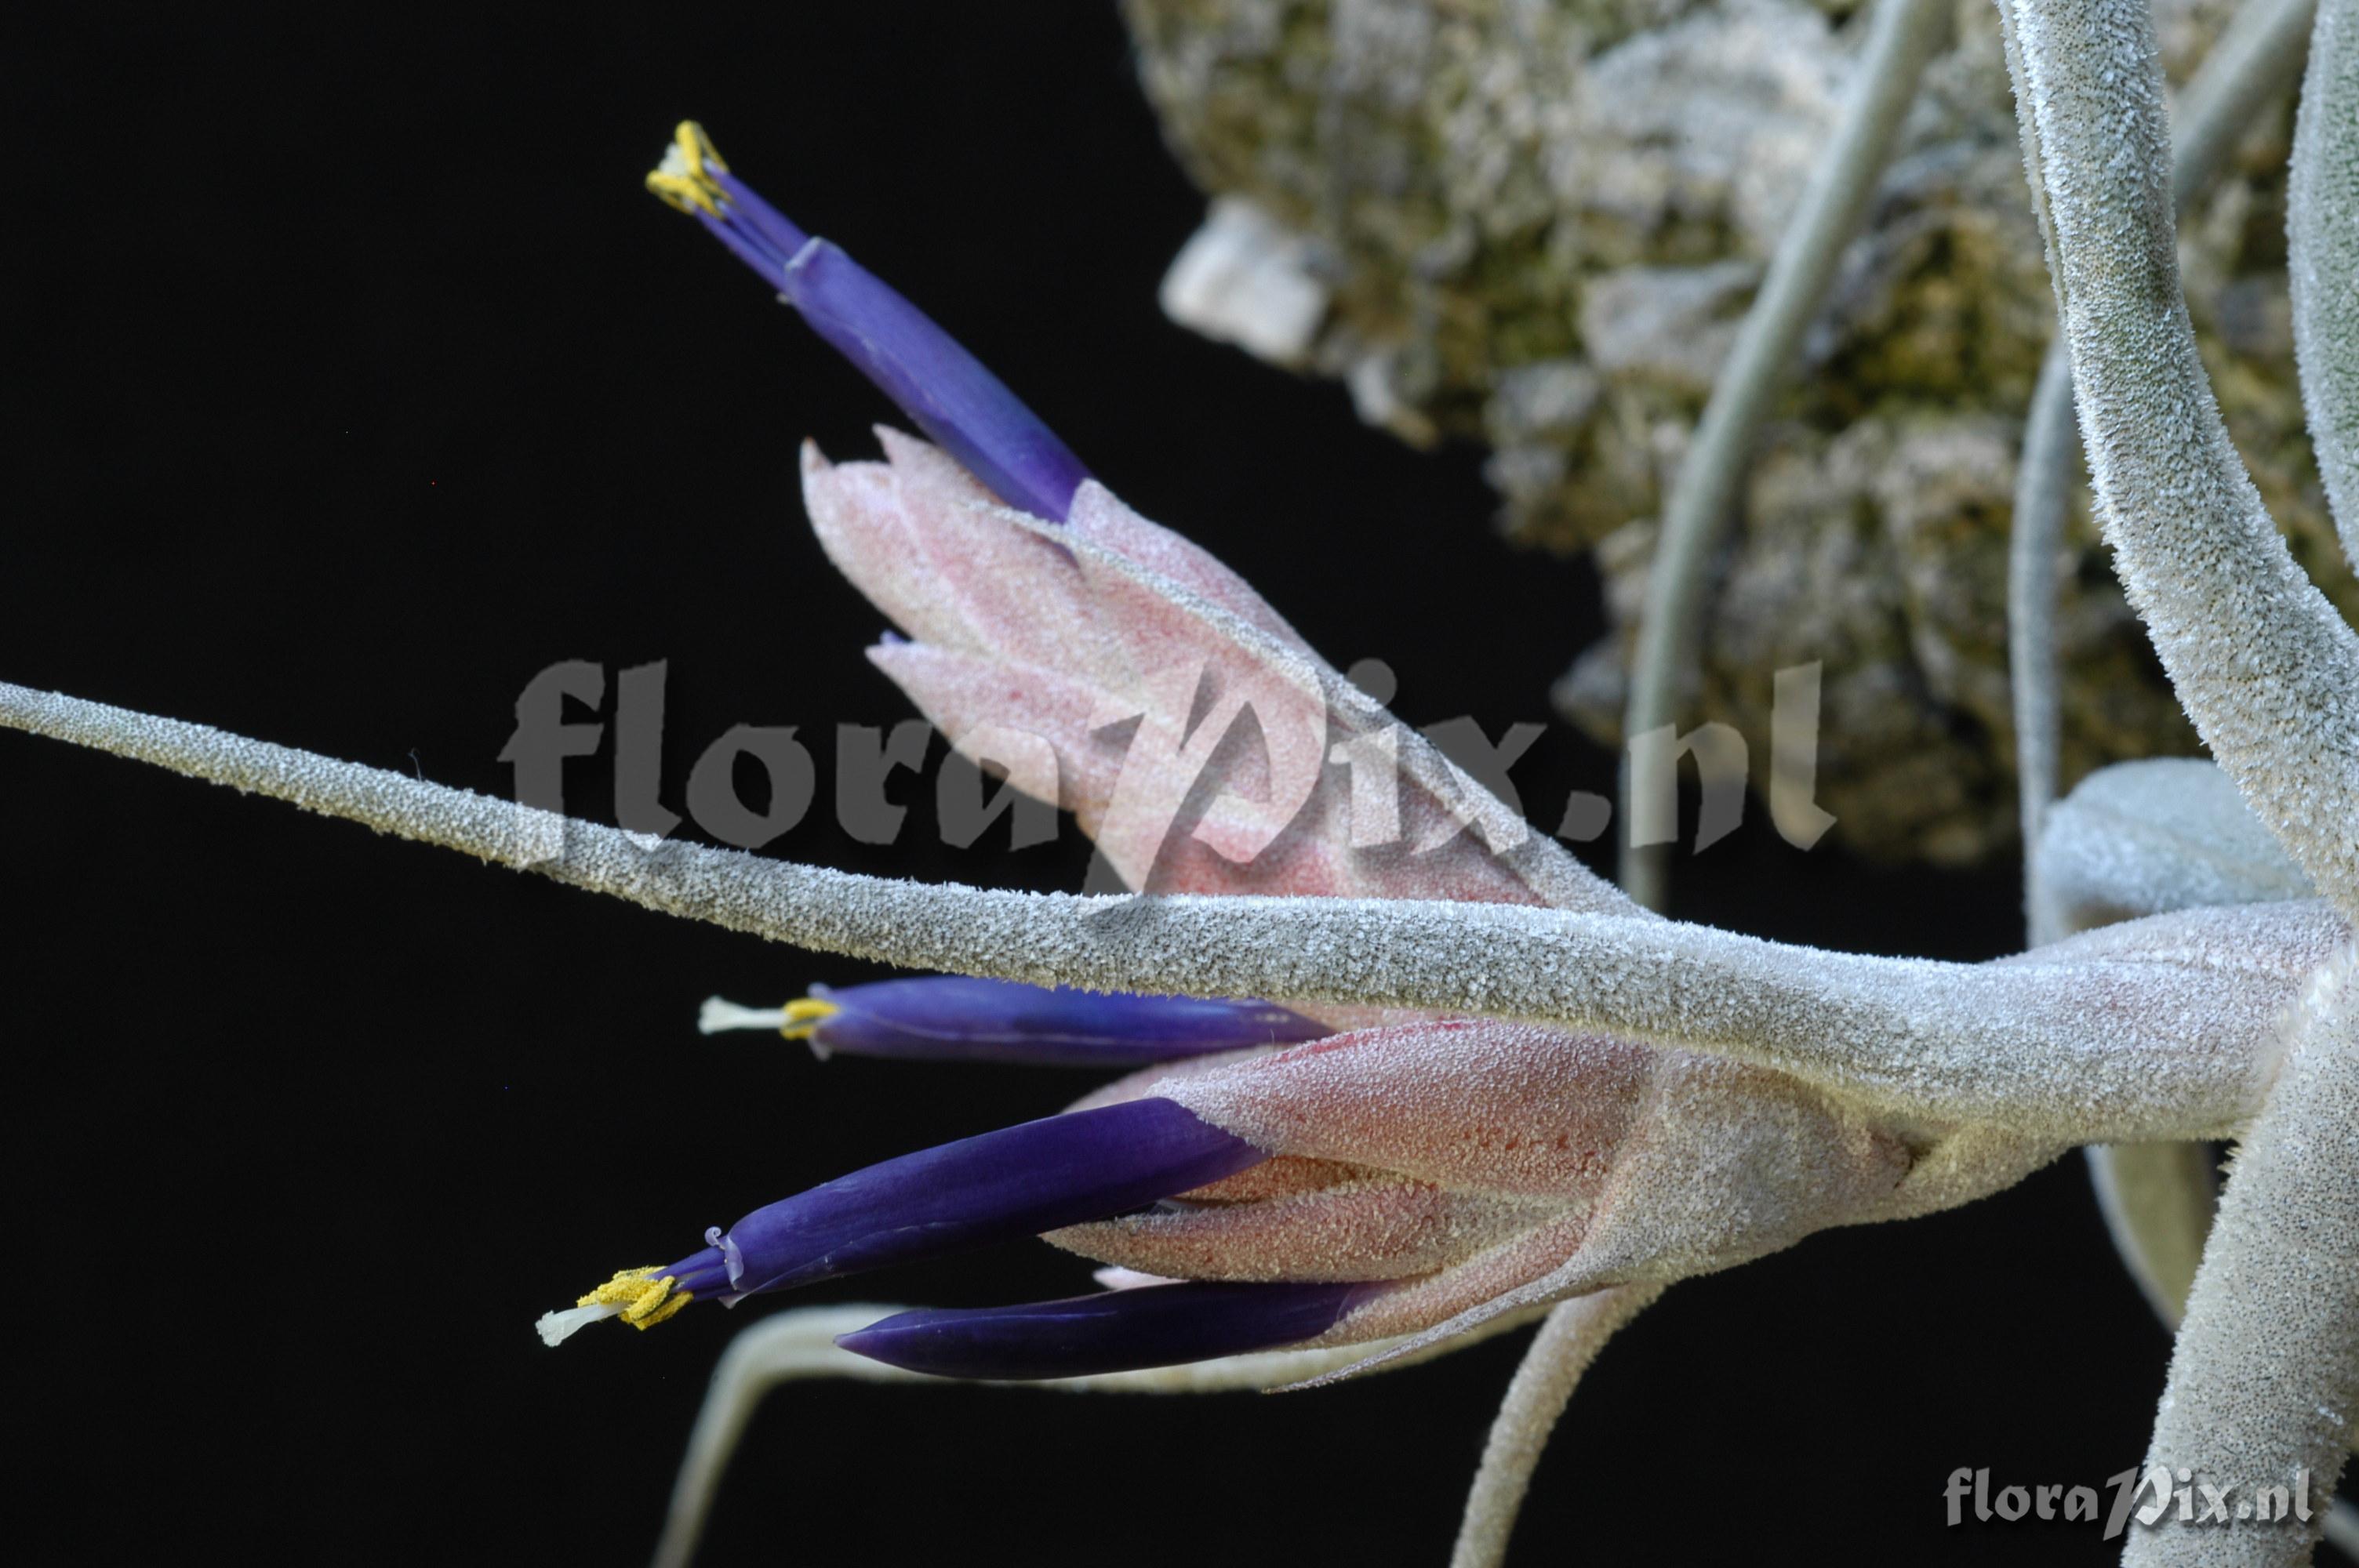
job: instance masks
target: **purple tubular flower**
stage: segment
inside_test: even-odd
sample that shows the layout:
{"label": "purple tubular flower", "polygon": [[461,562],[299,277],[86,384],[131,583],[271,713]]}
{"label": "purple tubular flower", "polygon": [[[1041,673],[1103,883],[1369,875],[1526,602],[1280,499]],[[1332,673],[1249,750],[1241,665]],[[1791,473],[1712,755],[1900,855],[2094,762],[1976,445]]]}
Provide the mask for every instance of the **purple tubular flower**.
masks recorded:
{"label": "purple tubular flower", "polygon": [[999,1380],[1054,1379],[1180,1364],[1294,1344],[1323,1335],[1357,1306],[1390,1287],[1383,1282],[1258,1283],[1185,1282],[1115,1291],[1049,1302],[982,1309],[919,1309],[902,1313],[836,1339],[840,1347],[888,1365],[935,1376]]}
{"label": "purple tubular flower", "polygon": [[813,986],[810,1000],[788,1010],[784,1033],[806,1039],[817,1053],[932,1060],[959,1060],[1121,1069],[1229,1050],[1310,1041],[1334,1033],[1324,1024],[1268,1002],[1093,992],[984,979],[934,977],[895,979],[839,989]]}
{"label": "purple tubular flower", "polygon": [[997,377],[900,294],[826,240],[810,238],[731,173],[695,123],[683,122],[660,168],[647,177],[647,187],[669,204],[698,216],[709,231],[792,304],[820,335],[846,357],[932,438],[1004,502],[1046,520],[1062,522],[1088,471],[1072,453]]}
{"label": "purple tubular flower", "polygon": [[1123,1213],[1234,1173],[1266,1160],[1265,1152],[1204,1121],[1171,1100],[1150,1098],[1040,1119],[889,1160],[755,1211],[723,1233],[709,1232],[708,1248],[659,1272],[735,1295],[788,1288],[853,1272],[966,1250]]}
{"label": "purple tubular flower", "polygon": [[784,293],[816,330],[990,491],[1013,506],[1049,521],[1063,521],[1080,485],[1091,476],[1077,458],[999,379],[908,300],[829,241],[819,239],[805,246],[789,264]]}

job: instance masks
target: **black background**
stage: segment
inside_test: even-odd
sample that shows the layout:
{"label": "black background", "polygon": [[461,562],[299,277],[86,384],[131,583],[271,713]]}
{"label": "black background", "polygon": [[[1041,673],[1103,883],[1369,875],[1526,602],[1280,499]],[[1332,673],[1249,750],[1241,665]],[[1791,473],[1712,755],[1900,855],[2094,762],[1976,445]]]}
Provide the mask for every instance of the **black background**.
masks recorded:
{"label": "black background", "polygon": [[[1546,685],[1601,624],[1590,570],[1502,546],[1473,451],[1418,455],[1358,425],[1337,387],[1295,380],[1164,322],[1154,286],[1202,207],[1158,140],[1111,7],[805,4],[753,8],[147,15],[84,9],[11,26],[6,592],[0,676],[502,793],[516,693],[553,661],[669,662],[669,797],[704,743],[734,722],[801,724],[827,774],[832,726],[906,715],[859,652],[882,622],[821,559],[795,495],[795,441],[859,457],[887,407],[704,237],[638,189],[677,116],[694,114],[773,200],[901,286],[996,367],[1125,498],[1228,558],[1336,661],[1386,657],[1410,719],[1544,719]],[[94,1555],[208,1543],[305,1558],[632,1562],[648,1547],[704,1378],[735,1323],[701,1308],[647,1336],[603,1329],[549,1353],[530,1322],[614,1269],[682,1252],[706,1226],[872,1159],[1049,1111],[1082,1086],[1048,1073],[815,1061],[756,1035],[701,1040],[690,1025],[706,993],[761,1002],[875,972],[704,930],[49,742],[0,735],[10,916],[0,1015],[12,1048],[9,1402],[25,1503],[11,1531]],[[2085,1527],[1941,1528],[1943,1478],[1968,1465],[2016,1482],[2097,1483],[2140,1455],[2168,1346],[2107,1251],[2076,1159],[1962,1213],[1817,1238],[1788,1254],[1675,1290],[1610,1349],[1582,1390],[1541,1475],[1519,1561],[2106,1559]],[[1038,1562],[1440,1562],[1515,1346],[1501,1341],[1415,1371],[1310,1395],[1180,1401],[800,1384],[763,1410],[720,1499],[706,1560],[906,1563],[1014,1551]],[[1756,811],[1737,837],[1680,869],[1681,914],[1832,946],[1973,958],[2015,943],[2014,869],[1949,878],[1785,850]],[[1077,841],[1014,857],[931,843],[929,786],[901,779],[910,827],[893,849],[854,844],[819,812],[770,852],[860,870],[1051,888],[1078,882]],[[1077,1261],[1031,1247],[815,1290],[815,1299],[985,1303],[1082,1289]],[[1557,726],[1515,774],[1534,817],[1551,822],[1570,788],[1608,789],[1611,760]],[[610,816],[604,758],[570,766],[572,807]]]}

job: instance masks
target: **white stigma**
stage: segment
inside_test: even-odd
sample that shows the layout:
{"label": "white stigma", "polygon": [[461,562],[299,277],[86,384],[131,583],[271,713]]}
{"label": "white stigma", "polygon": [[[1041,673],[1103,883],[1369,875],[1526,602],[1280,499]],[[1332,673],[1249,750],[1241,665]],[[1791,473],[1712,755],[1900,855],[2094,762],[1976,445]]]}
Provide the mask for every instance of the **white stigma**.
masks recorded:
{"label": "white stigma", "polygon": [[701,1007],[698,1024],[700,1033],[708,1035],[724,1032],[749,1031],[778,1032],[786,1026],[788,1020],[784,1009],[759,1009],[745,1007],[718,997],[705,999]]}
{"label": "white stigma", "polygon": [[546,1346],[555,1347],[589,1324],[619,1314],[623,1309],[614,1303],[576,1307],[546,1313],[537,1321],[537,1330]]}

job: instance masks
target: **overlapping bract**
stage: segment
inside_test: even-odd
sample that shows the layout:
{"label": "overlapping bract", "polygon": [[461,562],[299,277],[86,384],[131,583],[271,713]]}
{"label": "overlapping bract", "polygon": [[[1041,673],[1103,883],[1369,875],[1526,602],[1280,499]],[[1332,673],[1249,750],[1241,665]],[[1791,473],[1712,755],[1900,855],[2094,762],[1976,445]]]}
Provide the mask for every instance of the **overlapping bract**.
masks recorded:
{"label": "overlapping bract", "polygon": [[[1334,672],[1238,577],[1208,554],[1136,514],[1093,481],[1082,485],[1060,529],[1003,506],[940,451],[889,429],[879,429],[887,461],[834,465],[806,447],[803,491],[814,527],[830,557],[904,633],[872,648],[870,656],[970,759],[1005,770],[1015,785],[1071,810],[1120,883],[1140,891],[1460,899],[1625,909],[1627,903],[1552,842],[1532,835],[1470,779]],[[1353,801],[1351,771],[1327,764],[1358,741],[1372,748],[1361,771],[1382,770],[1383,795]],[[1190,806],[1194,817],[1178,836],[1169,830]]]}

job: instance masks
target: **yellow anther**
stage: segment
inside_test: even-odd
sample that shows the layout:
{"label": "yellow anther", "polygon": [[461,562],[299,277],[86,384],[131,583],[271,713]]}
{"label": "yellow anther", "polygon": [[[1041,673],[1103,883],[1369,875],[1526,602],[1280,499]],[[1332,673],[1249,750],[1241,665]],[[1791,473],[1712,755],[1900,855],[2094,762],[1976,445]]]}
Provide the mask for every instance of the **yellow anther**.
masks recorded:
{"label": "yellow anther", "polygon": [[788,1002],[783,1010],[782,1037],[790,1040],[808,1040],[824,1022],[841,1012],[842,1009],[838,1004],[816,998],[805,998]]}
{"label": "yellow anther", "polygon": [[647,188],[668,204],[683,212],[701,212],[721,219],[729,198],[712,175],[728,172],[728,168],[701,128],[693,121],[681,121],[676,128],[675,138],[658,168],[646,176]]}
{"label": "yellow anther", "polygon": [[691,1292],[674,1289],[675,1277],[668,1274],[658,1278],[653,1268],[619,1271],[612,1279],[577,1300],[577,1307],[608,1306],[618,1307],[621,1321],[643,1330],[673,1315],[691,1300]]}

